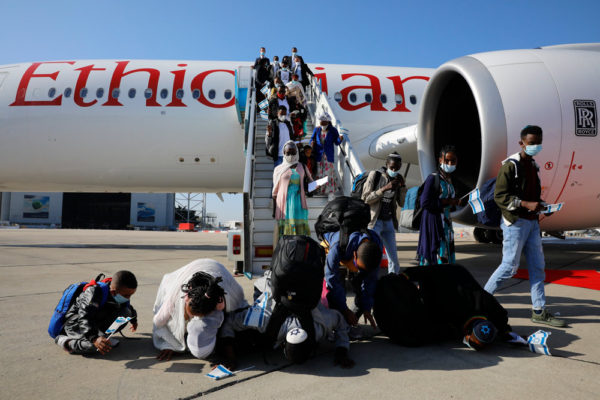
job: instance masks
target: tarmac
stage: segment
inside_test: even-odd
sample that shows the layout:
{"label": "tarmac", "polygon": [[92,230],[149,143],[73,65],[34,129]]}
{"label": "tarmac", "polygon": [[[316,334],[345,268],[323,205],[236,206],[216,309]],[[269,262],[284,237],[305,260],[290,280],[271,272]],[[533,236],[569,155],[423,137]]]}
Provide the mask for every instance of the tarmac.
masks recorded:
{"label": "tarmac", "polygon": [[[401,347],[378,335],[351,344],[350,355],[357,363],[351,370],[334,367],[331,347],[323,346],[314,358],[301,366],[289,365],[280,353],[248,352],[239,356],[239,368],[253,367],[221,381],[213,381],[205,376],[210,370],[210,362],[179,354],[170,361],[156,361],[158,351],[152,347],[152,308],[159,283],[163,275],[197,258],[213,258],[232,269],[233,265],[226,258],[226,235],[215,233],[20,229],[0,231],[0,347],[2,354],[0,377],[2,399],[169,399],[202,397],[232,399],[503,399],[535,398],[554,399],[600,399],[600,291],[553,284],[546,284],[547,303],[552,311],[568,322],[568,328],[555,328],[530,322],[531,306],[528,281],[513,279],[506,288],[497,293],[498,300],[507,308],[513,330],[524,337],[540,329],[550,332],[549,344],[552,357],[532,353],[526,348],[501,343],[481,352],[470,350],[460,343],[450,342],[418,348]],[[140,316],[137,333],[126,332],[119,346],[105,356],[82,357],[68,354],[56,346],[46,331],[50,317],[64,289],[72,282],[90,280],[101,272],[108,276],[121,269],[129,269],[136,274],[140,286],[131,301]],[[600,269],[600,239],[543,239],[547,269]],[[457,260],[468,268],[480,283],[484,284],[501,259],[501,246],[475,243],[468,229],[457,233]],[[397,234],[401,267],[413,266],[417,239],[416,234]],[[253,281],[240,276],[247,300],[251,301]]]}

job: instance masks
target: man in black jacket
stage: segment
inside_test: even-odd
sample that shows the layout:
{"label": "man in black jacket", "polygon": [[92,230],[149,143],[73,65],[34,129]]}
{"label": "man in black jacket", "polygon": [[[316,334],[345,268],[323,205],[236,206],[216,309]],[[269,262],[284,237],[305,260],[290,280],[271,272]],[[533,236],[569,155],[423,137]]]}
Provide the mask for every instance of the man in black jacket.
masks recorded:
{"label": "man in black jacket", "polygon": [[96,285],[90,285],[76,298],[65,316],[65,322],[62,332],[55,338],[55,342],[69,353],[76,354],[93,354],[97,351],[103,355],[109,352],[112,348],[110,340],[105,337],[105,332],[118,316],[131,317],[131,331],[137,330],[136,312],[129,302],[130,297],[134,294],[137,288],[137,280],[132,272],[123,270],[115,273],[110,284],[109,294],[105,303],[101,305],[103,296],[102,289]]}
{"label": "man in black jacket", "polygon": [[278,113],[279,107],[284,106],[286,109],[286,115],[289,117],[290,114],[298,109],[296,100],[294,96],[287,96],[286,86],[280,86],[277,91],[277,95],[269,101],[268,110],[268,116],[270,121],[278,118]]}
{"label": "man in black jacket", "polygon": [[282,163],[283,159],[283,147],[286,142],[293,139],[293,130],[291,124],[287,118],[287,109],[283,106],[279,106],[276,119],[271,120],[267,127],[266,142],[266,151],[267,155],[273,158],[275,167]]}
{"label": "man in black jacket", "polygon": [[256,79],[255,83],[256,87],[256,99],[257,103],[264,99],[264,94],[259,90],[270,80],[270,60],[265,56],[266,51],[264,47],[260,47],[260,56],[256,59],[254,64],[252,67],[256,72]]}

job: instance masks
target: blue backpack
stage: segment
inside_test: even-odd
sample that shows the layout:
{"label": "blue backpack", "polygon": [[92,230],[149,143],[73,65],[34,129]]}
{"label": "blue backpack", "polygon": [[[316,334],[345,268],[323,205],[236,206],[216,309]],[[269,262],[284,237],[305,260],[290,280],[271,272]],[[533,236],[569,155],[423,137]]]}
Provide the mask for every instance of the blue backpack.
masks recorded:
{"label": "blue backpack", "polygon": [[[407,190],[403,207],[401,211],[399,225],[405,228],[413,230],[420,230],[421,217],[423,209],[420,203],[420,198],[424,188],[424,182],[419,186],[413,187]],[[431,173],[435,176],[435,186],[439,188],[439,174],[435,173]]]}
{"label": "blue backpack", "polygon": [[[480,198],[484,206],[484,210],[476,214],[477,219],[480,224],[490,227],[499,227],[502,215],[500,209],[494,199],[495,195],[496,177],[495,177],[488,180],[479,188]],[[515,171],[518,171],[519,164],[517,160],[509,158],[508,161],[512,162],[515,166]],[[515,176],[519,176],[517,172]]]}
{"label": "blue backpack", "polygon": [[101,274],[95,279],[89,282],[84,282],[74,283],[68,286],[63,293],[56,307],[49,323],[48,332],[51,338],[55,338],[60,334],[64,326],[65,320],[65,315],[77,297],[86,289],[91,286],[99,286],[102,291],[102,298],[100,304],[101,307],[106,303],[109,294],[111,278],[100,280],[105,275]]}
{"label": "blue backpack", "polygon": [[[370,171],[366,171],[359,174],[355,177],[353,181],[351,193],[351,197],[362,200],[362,196],[364,189],[364,185],[367,180]],[[382,172],[376,169],[375,174],[374,186],[377,186],[381,177]]]}

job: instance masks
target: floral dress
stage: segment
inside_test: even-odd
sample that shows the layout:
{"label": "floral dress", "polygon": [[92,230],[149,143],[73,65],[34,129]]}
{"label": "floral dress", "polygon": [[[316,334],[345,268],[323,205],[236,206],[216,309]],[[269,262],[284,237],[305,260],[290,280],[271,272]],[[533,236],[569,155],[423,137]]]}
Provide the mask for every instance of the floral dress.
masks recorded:
{"label": "floral dress", "polygon": [[310,230],[308,222],[308,210],[302,207],[300,183],[300,174],[293,168],[289,183],[286,200],[285,211],[285,219],[278,220],[279,236],[280,237],[284,235],[303,235],[310,236]]}
{"label": "floral dress", "polygon": [[[322,157],[318,164],[317,176],[320,178],[328,177],[327,183],[318,189],[318,193],[324,195],[334,194],[336,192],[340,190],[340,186],[337,180],[333,162],[329,162],[327,159],[326,153],[327,152],[323,151]],[[321,143],[325,143],[325,139],[328,132],[321,130]]]}

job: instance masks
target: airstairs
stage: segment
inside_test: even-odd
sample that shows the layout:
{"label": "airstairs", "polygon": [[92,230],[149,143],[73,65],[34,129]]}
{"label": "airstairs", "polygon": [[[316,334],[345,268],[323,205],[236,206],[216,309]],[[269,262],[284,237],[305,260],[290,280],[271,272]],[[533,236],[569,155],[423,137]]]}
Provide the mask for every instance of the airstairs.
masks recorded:
{"label": "airstairs", "polygon": [[[265,137],[268,122],[259,115],[259,107],[255,100],[255,92],[261,88],[254,88],[254,79],[251,72],[245,71],[249,81],[244,110],[237,113],[244,128],[246,157],[243,192],[244,220],[243,248],[244,262],[243,272],[248,276],[260,275],[270,267],[276,223],[273,217],[272,184],[273,160],[265,154]],[[307,89],[308,109],[309,113],[305,140],[310,139],[316,119],[322,112],[327,112],[332,118],[332,123],[344,137],[342,144],[336,147],[335,167],[342,190],[338,195],[349,195],[354,177],[364,171],[364,167],[354,150],[341,121],[337,119],[326,94],[321,91],[319,80],[313,79]],[[326,196],[306,197],[309,209],[309,223],[312,238],[317,239],[314,227],[317,218],[328,201]],[[240,70],[238,76],[245,75]]]}

